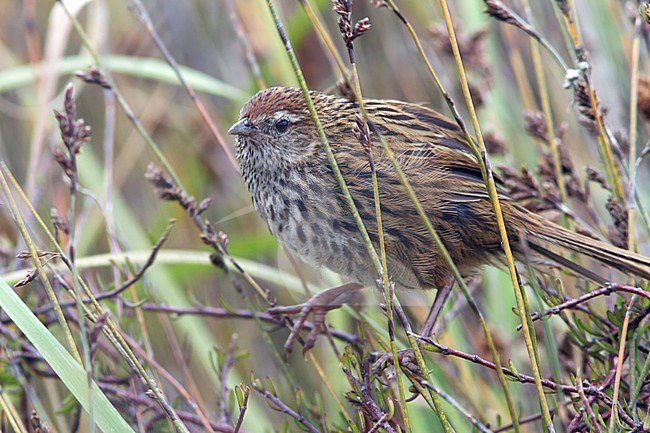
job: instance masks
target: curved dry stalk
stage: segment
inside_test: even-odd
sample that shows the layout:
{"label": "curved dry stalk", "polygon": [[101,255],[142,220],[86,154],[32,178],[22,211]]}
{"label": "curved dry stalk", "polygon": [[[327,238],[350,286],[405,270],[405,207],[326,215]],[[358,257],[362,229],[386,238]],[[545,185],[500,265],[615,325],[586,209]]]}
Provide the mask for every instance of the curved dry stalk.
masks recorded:
{"label": "curved dry stalk", "polygon": [[[369,27],[367,18],[356,23],[354,29],[359,28],[358,35],[346,34],[341,30],[342,35],[348,49],[348,56],[352,72],[349,82],[359,108],[359,113],[356,118],[355,133],[360,144],[366,152],[370,169],[376,220],[381,267],[380,280],[386,305],[386,313],[390,348],[395,366],[399,364],[393,324],[394,316],[393,312],[394,304],[398,301],[395,295],[394,286],[388,273],[388,269],[379,192],[379,188],[370,138],[370,129],[369,125],[371,121],[366,110],[362,94],[360,81],[354,54],[354,39],[364,33]],[[406,404],[406,394],[401,374],[396,374],[398,392],[400,403],[399,407],[406,431],[411,432],[410,422]],[[347,28],[351,28],[351,2],[339,2],[335,9],[339,16],[339,29],[346,28],[343,24],[347,24]],[[434,401],[435,395],[430,395],[444,429],[447,430],[447,425],[445,417],[438,402]],[[412,350],[422,357],[418,347],[414,343]],[[342,68],[341,72],[345,77],[345,72]],[[423,359],[421,367],[425,365]],[[422,371],[427,371],[424,367]]]}
{"label": "curved dry stalk", "polygon": [[633,306],[636,301],[636,296],[632,296],[628,304],[625,315],[620,336],[618,355],[618,361],[616,365],[613,394],[612,399],[612,414],[610,418],[609,433],[614,433],[614,428],[618,421],[618,408],[619,404],[618,400],[621,382],[621,378],[623,367],[625,360],[625,348],[626,344],[628,327]]}
{"label": "curved dry stalk", "polygon": [[[21,216],[6,179],[5,174],[16,187],[18,185],[15,181],[4,161],[0,161],[0,182],[14,219],[27,246],[40,279],[48,297],[52,305],[59,324],[63,330],[65,341],[69,351],[79,364],[83,365],[81,357],[75,343],[70,329],[65,318],[59,302],[48,279],[38,254],[27,229]],[[54,245],[59,245],[55,241]]]}
{"label": "curved dry stalk", "polygon": [[[554,431],[548,405],[541,383],[541,376],[536,341],[533,331],[525,289],[521,286],[516,268],[499,201],[496,186],[485,147],[473,102],[471,96],[450,15],[446,0],[439,0],[447,28],[459,75],[459,79],[465,100],[471,119],[477,141],[475,145],[468,135],[468,144],[475,154],[483,176],[500,232],[503,250],[505,254],[509,273],[517,305],[517,311],[523,330],[524,339],[534,377],[544,425],[549,432]],[[510,406],[509,400],[509,409],[514,411],[514,405]],[[516,412],[512,412],[514,421],[516,418]],[[519,431],[517,426],[514,431]]]}
{"label": "curved dry stalk", "polygon": [[[394,158],[389,157],[393,154],[383,140],[383,147],[409,197],[416,208],[417,212],[442,255],[445,262],[450,268],[470,306],[479,319],[484,334],[495,364],[500,365],[500,359],[484,318],[470,294],[469,290],[444,245],[432,226],[409,185]],[[469,147],[473,150],[481,168],[485,180],[489,172],[491,178],[491,169],[485,167],[487,157],[483,146],[483,156],[479,155],[463,121],[455,107],[455,103],[445,89],[427,58],[415,31],[407,19],[399,10],[392,0],[384,1],[398,17],[406,27],[416,47],[419,54],[425,62],[428,71],[436,85],[443,95],[457,123],[463,132]],[[518,430],[517,417],[514,403],[507,386],[506,380],[500,369],[496,369],[500,384],[504,392],[508,408],[517,432]],[[457,44],[454,36],[454,44],[449,37],[455,57],[459,57]],[[508,264],[515,268],[511,258]],[[462,80],[465,87],[467,87],[467,80]],[[492,185],[494,190],[494,181],[492,177]],[[505,229],[502,222],[500,228]]]}

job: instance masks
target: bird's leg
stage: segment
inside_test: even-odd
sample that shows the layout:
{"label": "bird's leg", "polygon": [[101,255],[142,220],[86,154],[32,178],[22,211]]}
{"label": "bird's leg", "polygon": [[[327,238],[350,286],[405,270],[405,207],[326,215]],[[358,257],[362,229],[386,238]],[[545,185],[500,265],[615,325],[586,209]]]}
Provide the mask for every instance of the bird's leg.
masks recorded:
{"label": "bird's leg", "polygon": [[[453,287],[455,280],[452,276],[437,292],[434,301],[430,309],[427,317],[419,332],[419,335],[426,338],[430,338],[436,323]],[[408,348],[397,352],[398,361],[401,366],[406,368],[415,373],[419,373],[419,368],[415,362],[412,349]],[[393,364],[392,353],[383,353],[375,354],[376,359],[372,366],[372,370],[375,375],[379,376],[384,368],[388,365]]]}
{"label": "bird's leg", "polygon": [[419,333],[422,337],[431,337],[432,332],[446,301],[450,294],[455,281],[452,276],[445,285],[438,289],[433,303],[430,309],[427,317]]}
{"label": "bird's leg", "polygon": [[340,306],[353,300],[364,286],[358,283],[348,283],[328,289],[318,293],[303,304],[270,308],[268,312],[274,315],[298,314],[298,315],[284,346],[285,354],[290,353],[295,342],[310,313],[313,314],[313,326],[307,338],[303,347],[303,354],[313,347],[316,340],[317,336],[323,332],[325,325],[324,320],[327,312]]}

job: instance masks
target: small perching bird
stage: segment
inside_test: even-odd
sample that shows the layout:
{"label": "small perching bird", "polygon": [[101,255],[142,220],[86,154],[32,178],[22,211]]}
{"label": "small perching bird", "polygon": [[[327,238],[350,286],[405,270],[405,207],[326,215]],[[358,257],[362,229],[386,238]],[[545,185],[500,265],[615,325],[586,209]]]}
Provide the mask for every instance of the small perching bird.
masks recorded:
{"label": "small perching bird", "polygon": [[[504,263],[501,239],[494,214],[477,161],[469,149],[461,131],[453,121],[424,106],[392,100],[365,100],[364,104],[370,118],[370,138],[377,176],[389,275],[398,289],[449,289],[453,281],[451,272],[427,232],[379,143],[378,133],[385,138],[435,229],[462,275],[471,275],[487,263]],[[374,286],[378,277],[347,204],[334,177],[300,89],[277,87],[258,92],[242,108],[239,121],[230,128],[229,134],[237,135],[237,152],[242,174],[256,208],[275,237],[303,260],[318,267],[324,266],[361,285]],[[548,273],[548,262],[564,267],[596,283],[606,284],[606,278],[560,255],[564,250],[578,253],[624,273],[650,279],[650,259],[568,230],[524,208],[508,197],[505,187],[498,182],[501,206],[510,242],[516,258]],[[358,107],[354,102],[317,92],[309,92],[336,160],[373,244],[379,248],[369,158],[353,132]],[[339,305],[353,286],[348,285],[305,305],[301,309],[302,322],[310,310],[327,310],[330,303]],[[310,335],[307,346],[311,346],[316,335]]]}

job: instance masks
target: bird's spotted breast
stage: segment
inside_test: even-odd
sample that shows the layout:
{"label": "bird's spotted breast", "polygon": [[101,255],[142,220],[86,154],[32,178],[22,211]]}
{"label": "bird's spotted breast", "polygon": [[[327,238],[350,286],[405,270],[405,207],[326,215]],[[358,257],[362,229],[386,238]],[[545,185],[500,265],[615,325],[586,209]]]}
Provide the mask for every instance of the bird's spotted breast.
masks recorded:
{"label": "bird's spotted breast", "polygon": [[[308,263],[318,268],[324,266],[342,274],[367,283],[366,275],[371,274],[366,270],[371,266],[360,237],[353,222],[343,224],[337,219],[328,218],[325,214],[348,214],[344,204],[335,194],[315,197],[309,185],[323,182],[323,178],[319,177],[307,170],[284,174],[282,184],[274,177],[266,177],[264,184],[256,183],[247,183],[256,208],[267,225],[269,230],[281,244]],[[336,184],[332,181],[331,187],[336,189]]]}

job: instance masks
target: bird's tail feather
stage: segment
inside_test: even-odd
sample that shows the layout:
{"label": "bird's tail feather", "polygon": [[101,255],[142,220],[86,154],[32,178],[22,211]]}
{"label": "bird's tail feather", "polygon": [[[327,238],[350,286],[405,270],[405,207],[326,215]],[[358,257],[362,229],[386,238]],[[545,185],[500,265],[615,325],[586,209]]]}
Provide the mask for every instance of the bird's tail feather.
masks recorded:
{"label": "bird's tail feather", "polygon": [[555,245],[591,258],[603,264],[619,270],[645,279],[650,280],[650,258],[637,253],[619,248],[577,233],[572,232],[560,226],[544,221],[544,225],[539,226],[538,230],[529,230],[526,239],[531,249],[536,252],[559,264],[563,265],[591,280],[598,283],[603,283],[608,281],[588,269],[554,253],[549,247]]}

